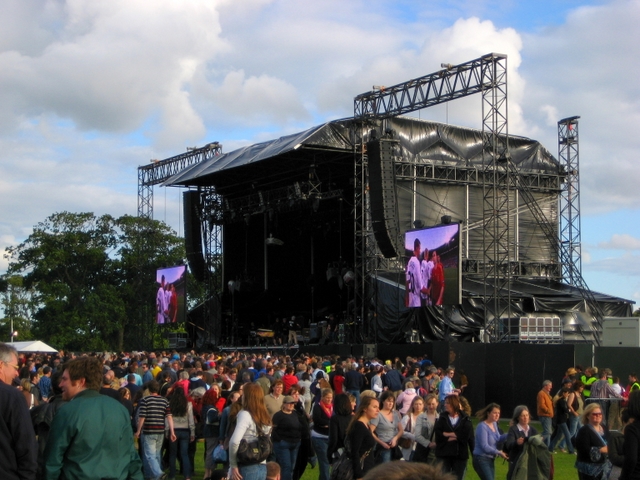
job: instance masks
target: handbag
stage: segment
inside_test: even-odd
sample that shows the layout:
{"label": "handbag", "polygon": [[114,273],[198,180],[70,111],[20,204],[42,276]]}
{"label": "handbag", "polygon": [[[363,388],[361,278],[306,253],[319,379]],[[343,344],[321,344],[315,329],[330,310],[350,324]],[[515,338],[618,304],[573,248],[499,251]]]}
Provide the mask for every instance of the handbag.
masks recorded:
{"label": "handbag", "polygon": [[257,434],[257,439],[250,442],[243,438],[239,444],[237,452],[237,463],[240,465],[251,465],[260,463],[266,460],[271,455],[273,448],[271,438],[256,426]]}
{"label": "handbag", "polygon": [[218,444],[215,448],[212,455],[214,464],[215,463],[226,463],[228,460],[228,454],[227,452],[222,445]]}
{"label": "handbag", "polygon": [[[407,449],[411,448],[413,442],[410,438],[406,437],[401,437],[398,442],[399,447],[404,448],[402,449]],[[406,426],[405,427],[405,432],[410,432],[412,427],[411,422],[411,417],[409,414],[409,419]]]}
{"label": "handbag", "polygon": [[[351,460],[347,441],[345,438],[345,448],[339,458],[332,463],[330,476],[330,480],[354,480],[354,476],[352,460]],[[361,468],[364,468],[364,462],[368,455],[370,455],[375,447],[372,447],[361,456],[360,461]]]}

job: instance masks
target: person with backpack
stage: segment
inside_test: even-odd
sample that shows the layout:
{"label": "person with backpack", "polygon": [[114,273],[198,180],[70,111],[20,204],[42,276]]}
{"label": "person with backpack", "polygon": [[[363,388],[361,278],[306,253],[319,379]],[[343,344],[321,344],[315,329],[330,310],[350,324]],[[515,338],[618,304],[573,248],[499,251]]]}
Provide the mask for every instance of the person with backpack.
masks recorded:
{"label": "person with backpack", "polygon": [[203,397],[202,402],[201,422],[202,424],[202,434],[205,441],[205,478],[210,476],[215,467],[213,459],[213,451],[219,443],[220,435],[220,418],[226,402],[224,398],[220,396],[220,391],[219,386],[215,385],[207,391]]}

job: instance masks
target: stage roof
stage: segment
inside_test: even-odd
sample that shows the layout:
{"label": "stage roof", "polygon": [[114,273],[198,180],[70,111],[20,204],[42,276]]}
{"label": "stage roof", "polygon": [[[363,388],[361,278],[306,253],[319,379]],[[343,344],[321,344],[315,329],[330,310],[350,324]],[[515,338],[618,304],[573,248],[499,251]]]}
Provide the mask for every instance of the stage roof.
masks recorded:
{"label": "stage roof", "polygon": [[[289,168],[308,168],[308,162],[303,161],[303,157],[313,154],[313,162],[322,163],[322,159],[317,158],[319,152],[325,152],[324,158],[332,157],[331,153],[343,155],[353,152],[353,119],[349,118],[327,122],[300,132],[269,141],[247,146],[188,167],[165,182],[163,186],[209,186],[228,185],[230,172],[243,167],[255,167],[264,163],[264,169],[256,171],[252,178],[281,173]],[[455,126],[408,117],[395,117],[387,120],[386,128],[394,130],[401,145],[403,160],[448,165],[482,166],[482,130]],[[509,147],[512,160],[520,170],[543,173],[558,174],[559,164],[550,152],[535,140],[511,135],[509,139]],[[273,161],[278,163],[277,172],[273,171]],[[241,182],[242,178],[234,178],[233,183]]]}

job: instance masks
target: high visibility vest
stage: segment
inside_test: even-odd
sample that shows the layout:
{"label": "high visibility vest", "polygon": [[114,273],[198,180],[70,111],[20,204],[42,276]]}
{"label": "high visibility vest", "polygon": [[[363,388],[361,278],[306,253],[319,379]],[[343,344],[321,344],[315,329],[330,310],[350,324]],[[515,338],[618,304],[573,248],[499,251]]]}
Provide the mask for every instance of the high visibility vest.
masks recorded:
{"label": "high visibility vest", "polygon": [[588,380],[584,374],[582,377],[582,382],[583,382],[585,386],[583,391],[583,395],[586,399],[587,398],[591,396],[591,385],[597,381],[597,378],[594,376],[588,378]]}

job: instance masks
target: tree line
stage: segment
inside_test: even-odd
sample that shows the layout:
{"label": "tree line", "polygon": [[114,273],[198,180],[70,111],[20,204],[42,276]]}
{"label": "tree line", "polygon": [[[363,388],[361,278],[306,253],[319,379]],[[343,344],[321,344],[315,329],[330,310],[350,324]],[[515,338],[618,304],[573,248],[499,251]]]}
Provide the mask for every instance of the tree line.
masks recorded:
{"label": "tree line", "polygon": [[57,212],[36,225],[27,239],[18,245],[8,248],[5,255],[9,262],[8,269],[0,284],[0,296],[4,312],[0,327],[1,341],[9,341],[11,319],[20,336],[15,341],[33,338],[48,342],[59,349],[86,351],[143,349],[153,342],[155,313],[154,302],[157,287],[155,275],[157,268],[182,264],[185,260],[184,242],[169,226],[160,221],[127,215],[116,218],[107,214],[100,216],[90,213]]}

